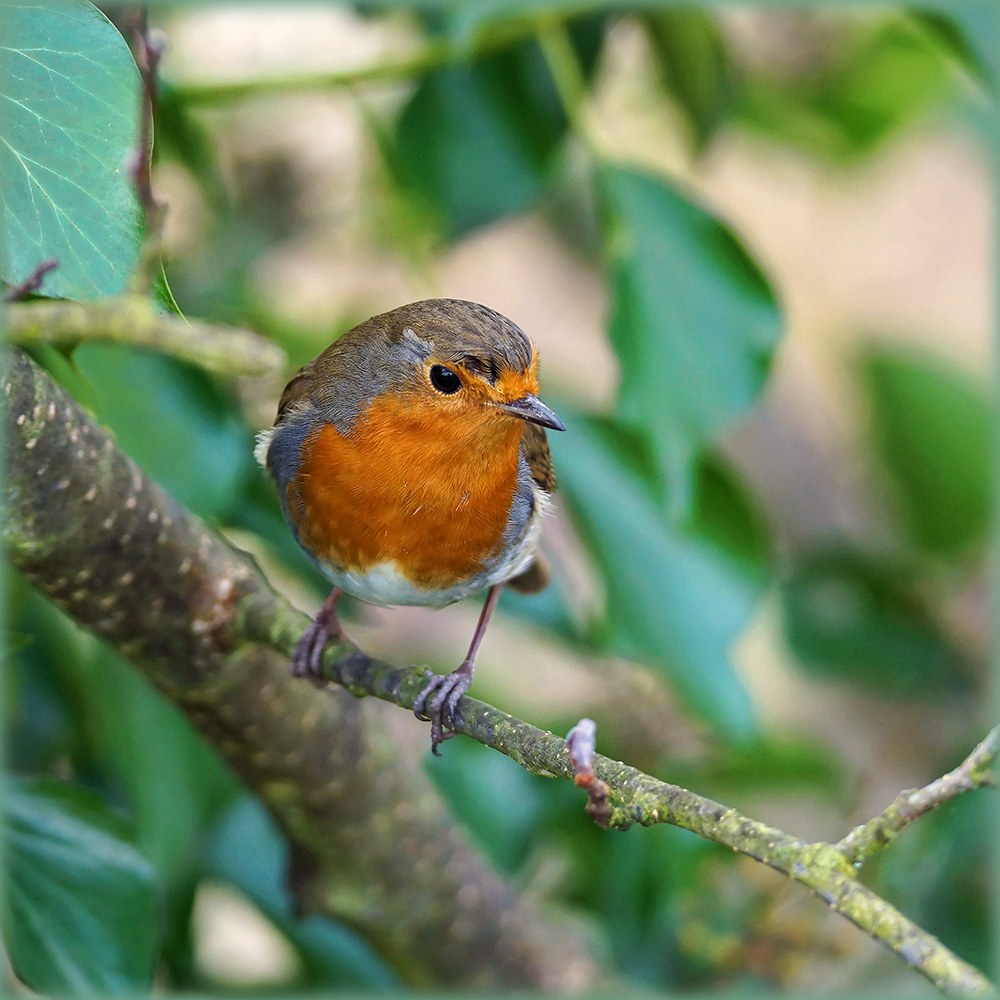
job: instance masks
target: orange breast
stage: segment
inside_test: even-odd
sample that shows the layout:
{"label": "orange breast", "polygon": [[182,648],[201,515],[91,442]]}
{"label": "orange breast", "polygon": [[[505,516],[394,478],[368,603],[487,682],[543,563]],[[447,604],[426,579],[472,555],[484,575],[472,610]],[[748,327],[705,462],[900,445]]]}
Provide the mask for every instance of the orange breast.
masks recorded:
{"label": "orange breast", "polygon": [[320,557],[345,570],[363,572],[390,559],[412,583],[434,589],[451,587],[481,570],[486,559],[497,552],[517,486],[521,421],[473,408],[459,418],[417,395],[392,395],[374,400],[345,436],[328,423],[305,441],[298,479],[288,490],[297,490],[302,506],[297,525],[304,542]]}

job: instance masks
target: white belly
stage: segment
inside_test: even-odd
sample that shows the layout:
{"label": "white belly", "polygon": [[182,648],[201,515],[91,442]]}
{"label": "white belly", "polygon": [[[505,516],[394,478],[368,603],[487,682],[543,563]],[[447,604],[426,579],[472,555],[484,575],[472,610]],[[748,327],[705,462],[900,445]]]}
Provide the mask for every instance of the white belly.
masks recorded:
{"label": "white belly", "polygon": [[365,602],[380,606],[411,605],[442,607],[455,603],[485,588],[515,577],[527,568],[537,552],[540,536],[542,516],[548,504],[548,494],[538,489],[535,496],[535,509],[522,539],[502,557],[483,571],[446,589],[430,590],[418,587],[407,579],[392,561],[383,562],[364,572],[338,570],[330,565],[317,562],[318,567],[334,584],[353,596]]}

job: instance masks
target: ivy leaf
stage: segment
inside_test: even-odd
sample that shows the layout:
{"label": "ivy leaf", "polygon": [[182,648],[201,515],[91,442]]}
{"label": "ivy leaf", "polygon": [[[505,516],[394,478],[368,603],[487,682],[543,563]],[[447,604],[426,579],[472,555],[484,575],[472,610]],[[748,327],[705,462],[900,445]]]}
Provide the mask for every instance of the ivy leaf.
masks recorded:
{"label": "ivy leaf", "polygon": [[660,669],[699,715],[733,737],[748,737],[756,728],[750,699],[728,659],[729,647],[748,622],[756,602],[757,590],[741,571],[704,541],[685,535],[670,527],[637,472],[618,458],[618,440],[608,435],[598,422],[577,417],[560,406],[568,432],[549,436],[562,495],[567,499],[583,537],[602,572],[608,597],[608,628],[612,646],[622,653]]}
{"label": "ivy leaf", "polygon": [[962,373],[938,358],[911,357],[890,351],[872,351],[863,369],[869,395],[873,438],[880,457],[892,477],[900,504],[903,524],[914,541],[932,554],[947,559],[959,558],[985,542],[993,518],[994,496],[995,410],[987,393]]}
{"label": "ivy leaf", "polygon": [[625,423],[644,429],[651,437],[659,470],[667,489],[667,504],[672,516],[682,520],[691,506],[694,457],[725,428],[753,407],[765,379],[780,329],[779,312],[769,283],[730,228],[653,175],[606,165],[598,176],[605,206],[606,241],[610,258],[613,294],[610,336],[623,366],[619,413]]}
{"label": "ivy leaf", "polygon": [[93,792],[66,784],[52,781],[16,784],[5,797],[5,866],[7,874],[5,901],[5,941],[12,964],[19,978],[33,989],[46,994],[138,994],[151,988],[156,931],[155,886],[151,865],[126,838],[120,825],[101,798]]}
{"label": "ivy leaf", "polygon": [[[426,75],[398,119],[393,139],[382,150],[398,183],[431,216],[444,235],[451,239],[529,207],[541,197],[568,122],[538,43],[530,39],[468,63],[449,66]],[[568,32],[586,79],[592,77],[603,36],[603,17],[596,14],[570,22]]]}
{"label": "ivy leaf", "polygon": [[0,234],[0,277],[12,285],[25,279],[44,258],[55,258],[60,266],[45,278],[44,291],[51,296],[86,300],[121,292],[138,260],[142,225],[130,169],[139,134],[140,86],[138,72],[125,41],[111,23],[92,4],[43,1],[29,5],[8,5],[0,13],[3,46],[0,50],[0,93],[3,97],[0,155],[0,189],[4,205]]}

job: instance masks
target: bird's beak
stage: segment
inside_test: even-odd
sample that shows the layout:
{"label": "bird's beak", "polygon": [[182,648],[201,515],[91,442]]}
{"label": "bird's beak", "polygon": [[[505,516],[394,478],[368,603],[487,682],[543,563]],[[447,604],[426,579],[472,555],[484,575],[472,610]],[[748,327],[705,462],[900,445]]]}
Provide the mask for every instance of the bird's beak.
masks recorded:
{"label": "bird's beak", "polygon": [[566,426],[556,413],[532,393],[508,403],[497,403],[498,408],[510,415],[542,426],[561,431],[565,430]]}

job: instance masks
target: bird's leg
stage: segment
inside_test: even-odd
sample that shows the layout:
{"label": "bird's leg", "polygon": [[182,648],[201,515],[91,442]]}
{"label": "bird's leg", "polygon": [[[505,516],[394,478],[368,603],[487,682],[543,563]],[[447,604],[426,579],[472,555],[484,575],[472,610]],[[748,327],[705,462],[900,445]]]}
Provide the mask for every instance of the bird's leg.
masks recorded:
{"label": "bird's leg", "polygon": [[[431,722],[431,747],[434,754],[439,756],[438,745],[455,734],[443,732],[443,725],[453,725],[456,719],[455,713],[458,702],[471,685],[475,657],[502,589],[503,583],[490,587],[467,654],[461,665],[450,674],[433,676],[415,701],[413,710],[418,720]],[[428,705],[428,697],[433,696]]]}
{"label": "bird's leg", "polygon": [[320,666],[323,649],[330,639],[343,637],[344,633],[336,612],[336,605],[343,591],[340,587],[335,586],[317,613],[316,617],[304,631],[296,644],[291,660],[291,673],[295,676],[308,676],[317,681],[322,680]]}

